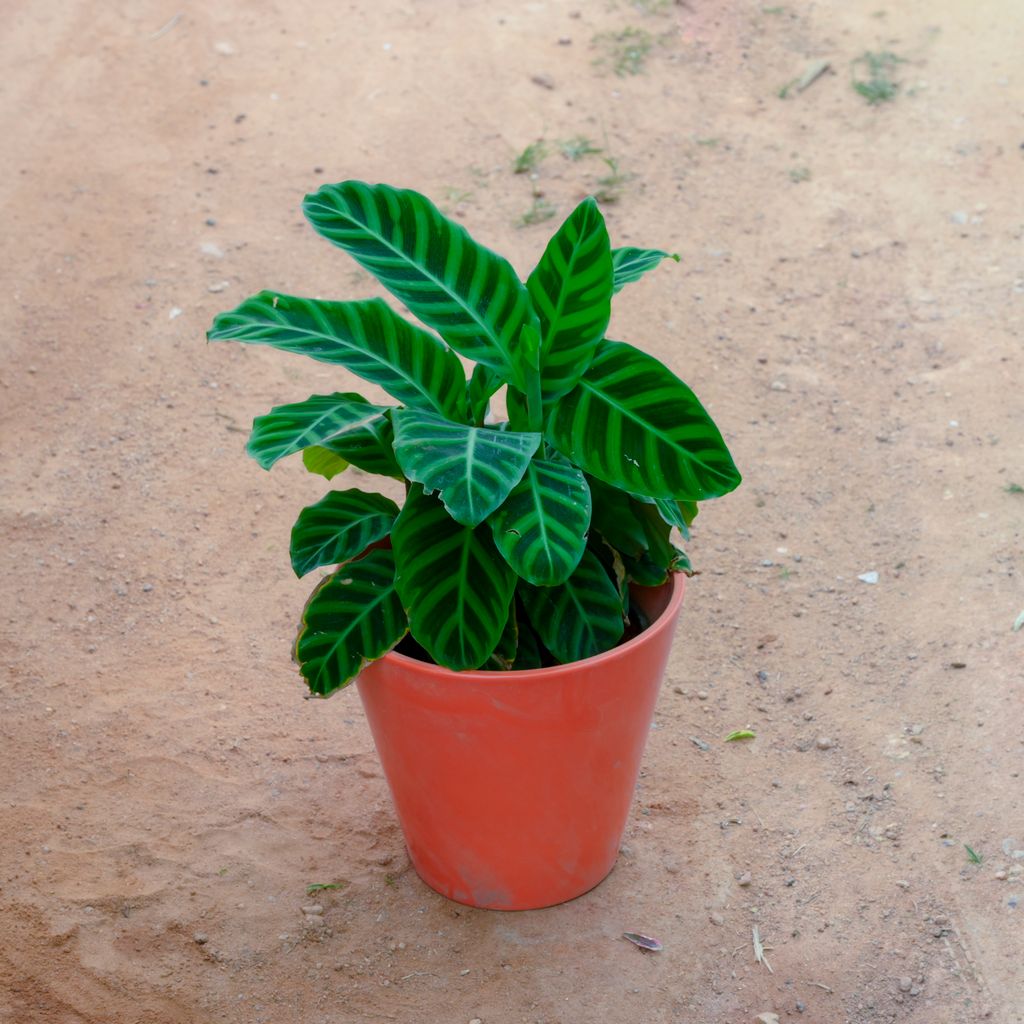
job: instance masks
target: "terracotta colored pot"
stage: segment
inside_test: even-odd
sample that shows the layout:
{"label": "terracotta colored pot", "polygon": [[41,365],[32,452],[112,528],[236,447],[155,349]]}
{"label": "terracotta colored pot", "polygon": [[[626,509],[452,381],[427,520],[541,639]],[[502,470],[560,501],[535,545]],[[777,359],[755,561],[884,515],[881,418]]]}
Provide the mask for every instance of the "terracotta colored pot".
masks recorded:
{"label": "terracotta colored pot", "polygon": [[454,901],[482,908],[520,910],[555,905],[585,893],[608,875],[616,859],[684,592],[685,576],[677,575],[661,588],[636,588],[634,595],[653,622],[645,632],[607,653],[569,665],[519,672],[477,671],[455,672],[392,652],[366,668],[356,680],[415,870],[427,885]]}

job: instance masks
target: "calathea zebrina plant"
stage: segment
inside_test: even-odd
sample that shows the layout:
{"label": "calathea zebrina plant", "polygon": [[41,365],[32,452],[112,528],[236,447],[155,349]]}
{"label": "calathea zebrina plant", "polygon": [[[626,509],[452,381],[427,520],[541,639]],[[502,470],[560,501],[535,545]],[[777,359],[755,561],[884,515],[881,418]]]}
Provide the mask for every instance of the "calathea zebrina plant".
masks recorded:
{"label": "calathea zebrina plant", "polygon": [[[524,285],[506,260],[484,247],[417,192],[352,181],[324,187],[304,200],[304,212],[316,231],[352,256],[435,334],[399,315],[382,299],[336,302],[262,292],[216,318],[208,338],[267,345],[340,366],[386,391],[399,404],[385,407],[349,392],[317,395],[257,417],[246,450],[265,468],[300,450],[307,468],[330,479],[349,465],[406,482],[405,505],[358,489],[336,489],[300,513],[291,535],[291,563],[299,577],[322,566],[337,566],[315,589],[303,616],[295,655],[312,692],[326,696],[349,683],[364,665],[398,646],[451,669],[520,669],[579,660],[608,650],[645,624],[630,600],[629,584],[656,585],[690,564],[671,539],[673,526],[685,537],[698,501],[730,492],[741,480],[720,433],[689,387],[657,360],[626,343],[605,338],[612,295],[670,255],[660,250],[611,247],[603,216],[592,197],[581,203],[558,230]],[[489,401],[504,386],[508,421],[492,422]],[[475,364],[467,382],[460,355]]]}

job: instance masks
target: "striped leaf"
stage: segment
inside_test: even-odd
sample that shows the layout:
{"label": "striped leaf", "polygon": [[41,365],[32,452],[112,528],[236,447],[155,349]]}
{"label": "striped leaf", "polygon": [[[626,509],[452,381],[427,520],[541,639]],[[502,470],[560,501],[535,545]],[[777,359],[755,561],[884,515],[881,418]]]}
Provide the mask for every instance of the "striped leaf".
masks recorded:
{"label": "striped leaf", "polygon": [[484,669],[504,671],[510,670],[516,660],[519,643],[519,627],[516,610],[516,604],[514,599],[510,606],[508,618],[498,643],[493,652],[484,664]]}
{"label": "striped leaf", "polygon": [[499,372],[505,380],[522,384],[521,369],[513,355],[522,328],[533,320],[527,293],[509,262],[473,240],[463,227],[449,220],[425,197],[413,191],[353,181],[325,186],[304,199],[303,210],[317,232],[346,251],[425,323],[436,329],[454,350]]}
{"label": "striped leaf", "polygon": [[318,566],[340,564],[358,556],[370,546],[388,535],[399,510],[394,502],[381,495],[351,489],[331,492],[318,502],[302,510],[292,530],[290,549],[292,567],[299,578]]}
{"label": "striped leaf", "polygon": [[300,298],[266,291],[248,299],[233,311],[216,316],[208,340],[230,340],[263,345],[306,355],[323,362],[341,365],[363,379],[377,384],[404,405],[433,411],[456,421],[466,422],[464,373],[457,356],[436,337],[399,316],[381,299],[350,302],[333,302]]}
{"label": "striped leaf", "polygon": [[400,477],[401,473],[393,454],[391,428],[387,418],[388,408],[370,404],[364,397],[354,393],[338,393],[330,395],[314,395],[303,402],[276,407],[269,413],[255,419],[246,450],[264,469],[269,469],[279,460],[296,452],[315,446],[327,448],[347,461],[371,472]]}
{"label": "striped leaf", "polygon": [[542,395],[545,402],[553,401],[570,391],[589,364],[597,343],[602,339],[609,321],[612,292],[612,262],[609,236],[595,199],[587,198],[574,211],[551,239],[538,265],[526,282],[531,301],[540,321],[541,340]]}
{"label": "striped leaf", "polygon": [[454,520],[461,525],[473,527],[482,522],[503,502],[522,477],[541,440],[541,435],[472,427],[451,423],[431,414],[415,410],[396,410],[392,415],[395,432],[395,453],[402,470],[409,479],[422,484],[428,492],[437,492]]}
{"label": "striped leaf", "polygon": [[623,247],[612,251],[613,272],[614,278],[613,290],[616,294],[626,284],[638,280],[646,273],[660,264],[666,258],[679,262],[679,255],[660,250]]}
{"label": "striped leaf", "polygon": [[582,472],[562,457],[531,460],[522,479],[489,520],[496,545],[517,575],[535,585],[550,586],[564,582],[576,568],[585,549],[591,514],[591,495]]}
{"label": "striped leaf", "polygon": [[400,640],[408,628],[404,611],[396,593],[394,558],[390,550],[375,550],[363,558],[345,566],[326,579],[314,592],[305,608],[295,649],[295,658],[312,692],[321,696],[328,696],[349,684],[366,664],[384,655]]}
{"label": "striped leaf", "polygon": [[565,583],[554,587],[536,587],[523,583],[518,591],[530,621],[541,640],[560,663],[567,663],[596,655],[614,647],[624,634],[624,623],[620,595],[598,558],[586,550],[577,568]]}
{"label": "striped leaf", "polygon": [[331,480],[345,470],[349,464],[346,460],[325,448],[314,446],[303,450],[302,460],[305,467],[310,473],[322,476],[327,480]]}
{"label": "striped leaf", "polygon": [[482,666],[497,646],[507,622],[517,579],[494,545],[488,524],[472,528],[455,523],[437,497],[426,495],[421,486],[413,486],[392,531],[392,539],[397,567],[396,585],[414,637],[438,664],[454,670],[474,669]]}
{"label": "striped leaf", "polygon": [[642,495],[695,501],[722,495],[737,487],[741,479],[719,431],[690,388],[655,359],[626,344],[605,340],[600,344],[595,359],[574,390],[550,410],[545,434],[555,447],[590,474],[614,486]]}

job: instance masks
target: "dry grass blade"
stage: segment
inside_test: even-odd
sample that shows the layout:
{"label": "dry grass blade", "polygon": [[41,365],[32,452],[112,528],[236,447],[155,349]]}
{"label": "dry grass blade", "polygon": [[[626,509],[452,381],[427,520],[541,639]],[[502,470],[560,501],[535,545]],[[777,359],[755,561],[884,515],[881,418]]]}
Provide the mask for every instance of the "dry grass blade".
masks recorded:
{"label": "dry grass blade", "polygon": [[758,963],[762,964],[768,969],[769,973],[774,973],[765,955],[765,948],[761,940],[758,927],[755,925],[752,929],[752,939],[755,958]]}

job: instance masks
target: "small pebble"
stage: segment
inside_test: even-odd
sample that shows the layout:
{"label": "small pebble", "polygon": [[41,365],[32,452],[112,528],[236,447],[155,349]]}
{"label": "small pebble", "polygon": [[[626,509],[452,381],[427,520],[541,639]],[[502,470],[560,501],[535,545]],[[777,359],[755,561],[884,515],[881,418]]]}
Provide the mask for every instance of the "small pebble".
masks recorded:
{"label": "small pebble", "polygon": [[474,1018],[469,1021],[469,1024],[483,1024],[482,1020],[479,1018]]}
{"label": "small pebble", "polygon": [[193,937],[195,943],[199,945],[205,945],[208,941],[208,937],[205,933],[197,932]]}
{"label": "small pebble", "polygon": [[869,571],[858,575],[857,579],[867,584],[877,584],[879,581],[879,573],[876,571]]}
{"label": "small pebble", "polygon": [[323,906],[319,904],[314,904],[302,907],[302,912],[307,915],[312,916],[318,916],[323,914],[324,910]]}
{"label": "small pebble", "polygon": [[752,876],[750,872],[743,872],[737,880],[737,884],[742,887],[749,887],[752,883]]}
{"label": "small pebble", "polygon": [[709,919],[713,925],[720,926],[724,924],[724,917],[720,913],[712,911],[709,915]]}
{"label": "small pebble", "polygon": [[912,987],[912,979],[908,976],[902,976],[898,982],[898,987],[900,991],[905,993],[910,991]]}
{"label": "small pebble", "polygon": [[1001,869],[996,872],[994,876],[996,880],[1006,880],[1008,876],[1007,871]]}
{"label": "small pebble", "polygon": [[755,1024],[779,1024],[779,1017],[776,1013],[770,1012],[765,1012],[757,1015],[754,1019]]}
{"label": "small pebble", "polygon": [[697,693],[698,700],[704,701],[708,699],[709,695],[707,691],[701,690]]}
{"label": "small pebble", "polygon": [[538,74],[531,76],[531,81],[535,84],[545,89],[552,90],[555,88],[555,84],[550,75],[544,74]]}
{"label": "small pebble", "polygon": [[218,282],[208,285],[208,292],[213,293],[218,293],[222,292],[228,288],[230,283],[226,279]]}
{"label": "small pebble", "polygon": [[834,741],[830,738],[826,736],[819,736],[816,741],[816,747],[820,750],[826,750],[831,749],[834,745]]}

